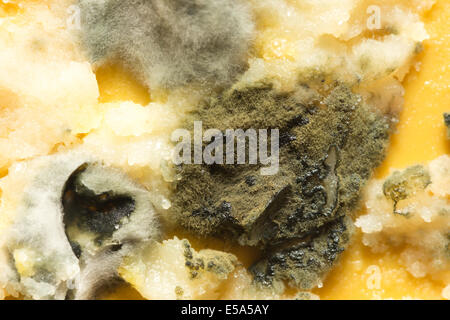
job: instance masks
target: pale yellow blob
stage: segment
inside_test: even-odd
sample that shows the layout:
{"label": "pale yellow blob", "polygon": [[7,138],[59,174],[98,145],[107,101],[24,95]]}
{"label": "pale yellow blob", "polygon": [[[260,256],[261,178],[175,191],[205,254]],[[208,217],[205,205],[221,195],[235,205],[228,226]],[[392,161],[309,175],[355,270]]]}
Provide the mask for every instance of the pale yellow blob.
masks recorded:
{"label": "pale yellow blob", "polygon": [[101,67],[96,71],[96,75],[99,86],[100,95],[99,102],[104,103],[122,101],[133,101],[133,102],[144,106],[150,103],[150,96],[147,89],[141,85],[123,68],[117,65],[107,65]]}

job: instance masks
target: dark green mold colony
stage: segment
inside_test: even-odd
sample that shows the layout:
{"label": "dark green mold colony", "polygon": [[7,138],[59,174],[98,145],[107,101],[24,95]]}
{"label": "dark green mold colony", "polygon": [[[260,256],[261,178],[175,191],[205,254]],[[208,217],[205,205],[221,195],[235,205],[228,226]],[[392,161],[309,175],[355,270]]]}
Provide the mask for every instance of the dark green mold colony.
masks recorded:
{"label": "dark green mold colony", "polygon": [[270,285],[274,279],[287,281],[291,286],[306,290],[314,288],[322,279],[331,268],[338,257],[340,253],[344,251],[349,241],[353,226],[350,217],[342,217],[323,227],[311,232],[310,235],[302,239],[293,239],[273,248],[268,247],[266,256],[252,266],[250,271],[253,273],[257,282],[264,285]]}
{"label": "dark green mold colony", "polygon": [[178,168],[181,179],[177,184],[173,204],[173,211],[179,223],[197,236],[215,236],[262,248],[264,253],[262,258],[254,264],[251,270],[258,282],[268,284],[275,280],[286,280],[295,286],[305,289],[313,288],[333,264],[346,246],[351,233],[352,225],[349,216],[358,204],[360,191],[374,169],[383,159],[390,131],[389,120],[363,103],[359,95],[355,94],[344,84],[320,79],[299,85],[295,92],[281,93],[268,84],[232,90],[213,98],[203,104],[186,119],[186,127],[192,130],[194,121],[203,120],[203,130],[217,128],[223,132],[227,129],[280,129],[279,173],[271,176],[260,175],[261,165],[240,165],[218,164],[208,165],[182,164]]}

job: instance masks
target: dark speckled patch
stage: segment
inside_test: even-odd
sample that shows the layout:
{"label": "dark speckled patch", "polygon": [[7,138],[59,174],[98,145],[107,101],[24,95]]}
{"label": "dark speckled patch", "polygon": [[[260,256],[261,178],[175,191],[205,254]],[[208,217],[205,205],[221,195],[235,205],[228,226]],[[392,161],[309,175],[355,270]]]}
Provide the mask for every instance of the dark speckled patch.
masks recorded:
{"label": "dark speckled patch", "polygon": [[[347,218],[358,204],[361,189],[375,168],[383,161],[390,130],[389,119],[363,103],[361,97],[353,93],[349,87],[341,83],[327,82],[328,90],[323,90],[325,83],[321,82],[316,86],[300,87],[296,91],[285,93],[278,92],[269,85],[263,85],[231,91],[213,98],[197,109],[186,122],[186,126],[192,130],[194,120],[203,120],[203,129],[216,128],[223,132],[227,129],[280,129],[280,171],[274,176],[261,176],[259,170],[262,165],[181,165],[178,170],[183,179],[177,182],[176,193],[173,199],[173,209],[179,223],[198,236],[212,235],[233,240],[241,244],[258,246],[265,251],[265,256],[251,269],[256,279],[266,283],[276,279],[288,280],[295,286],[307,289],[313,287],[333,264],[344,249],[351,233],[351,220]],[[306,102],[301,97],[305,90],[315,98]]]}
{"label": "dark speckled patch", "polygon": [[[62,203],[64,210],[64,222],[66,229],[70,227],[76,228],[82,232],[88,232],[95,235],[95,240],[98,245],[101,245],[102,241],[105,237],[110,237],[121,225],[123,219],[130,216],[135,209],[135,201],[129,196],[121,195],[117,195],[111,192],[96,194],[84,186],[78,179],[80,175],[86,168],[88,164],[85,164],[72,173],[65,186],[62,198]],[[72,247],[75,253],[82,250],[77,242],[72,242]]]}

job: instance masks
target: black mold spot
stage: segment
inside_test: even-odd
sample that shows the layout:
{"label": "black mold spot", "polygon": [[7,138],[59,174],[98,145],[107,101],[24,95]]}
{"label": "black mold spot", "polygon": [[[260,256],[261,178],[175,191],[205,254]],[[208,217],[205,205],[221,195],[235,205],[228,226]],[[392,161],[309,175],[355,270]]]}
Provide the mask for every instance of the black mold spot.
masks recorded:
{"label": "black mold spot", "polygon": [[[64,222],[66,229],[75,227],[82,232],[92,233],[95,237],[95,242],[97,246],[101,246],[104,238],[111,236],[113,232],[119,229],[124,218],[129,217],[135,209],[135,202],[130,196],[117,195],[112,192],[97,194],[87,188],[79,181],[79,177],[82,172],[86,170],[88,164],[84,164],[72,173],[65,185],[62,197],[62,204],[64,212]],[[82,249],[79,243],[71,241],[73,250],[76,256],[80,257]]]}
{"label": "black mold spot", "polygon": [[86,167],[82,166],[72,174],[66,184],[63,195],[64,218],[66,225],[70,225],[76,221],[79,228],[93,232],[99,235],[111,235],[119,226],[123,217],[129,217],[135,208],[135,203],[132,197],[116,195],[112,192],[109,192],[97,195],[83,185],[77,180],[78,176]]}

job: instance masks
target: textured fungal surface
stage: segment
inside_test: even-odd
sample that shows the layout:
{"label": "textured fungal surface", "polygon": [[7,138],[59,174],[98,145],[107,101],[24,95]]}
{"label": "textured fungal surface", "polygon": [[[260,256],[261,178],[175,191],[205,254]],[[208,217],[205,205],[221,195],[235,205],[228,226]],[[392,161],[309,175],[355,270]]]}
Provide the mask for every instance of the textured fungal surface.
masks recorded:
{"label": "textured fungal surface", "polygon": [[[361,98],[355,94],[344,84],[333,84],[329,91],[321,94],[314,88],[298,88],[295,92],[281,93],[268,85],[231,91],[211,101],[192,114],[193,118],[203,120],[204,131],[208,128],[218,128],[224,132],[228,128],[256,129],[261,128],[280,128],[280,166],[278,174],[265,176],[260,174],[260,165],[229,165],[223,160],[224,164],[202,165],[181,165],[179,174],[182,178],[178,183],[173,207],[180,223],[200,236],[211,235],[230,236],[243,245],[261,246],[272,264],[276,264],[276,256],[285,255],[291,250],[295,252],[299,246],[309,247],[309,256],[306,260],[314,261],[313,255],[329,257],[308,264],[309,271],[305,271],[302,263],[286,262],[277,266],[257,267],[258,280],[264,273],[266,278],[276,277],[290,280],[304,289],[310,289],[332,264],[345,246],[350,234],[349,219],[345,224],[342,218],[351,214],[358,202],[360,191],[376,166],[382,161],[390,130],[389,120],[380,113],[363,104]],[[317,274],[317,280],[308,282],[301,280],[303,272]],[[329,236],[334,242],[329,249],[322,249]],[[310,95],[316,98],[306,100]]]}
{"label": "textured fungal surface", "polygon": [[149,87],[173,87],[192,83],[224,85],[229,83],[245,69],[247,52],[254,27],[249,10],[241,0],[151,0],[133,0],[129,1],[113,0],[102,1],[90,0],[80,0],[82,30],[81,34],[82,42],[86,48],[93,63],[103,62],[109,59],[116,59],[122,61],[132,70],[137,73]]}
{"label": "textured fungal surface", "polygon": [[402,213],[396,210],[397,204],[402,200],[404,200],[411,196],[418,191],[424,190],[431,182],[429,174],[421,165],[417,165],[409,168],[402,172],[396,171],[387,179],[383,185],[383,192],[386,197],[390,199],[394,202],[394,213]]}
{"label": "textured fungal surface", "polygon": [[134,245],[153,239],[158,235],[158,229],[153,208],[146,191],[132,181],[119,170],[103,166],[92,161],[90,157],[78,152],[37,159],[27,164],[27,169],[17,173],[15,178],[23,183],[25,192],[19,200],[16,211],[10,213],[12,225],[8,233],[2,235],[2,256],[8,272],[2,275],[0,281],[6,281],[12,292],[19,292],[23,295],[35,299],[92,299],[104,285],[113,286],[122,256]]}
{"label": "textured fungal surface", "polygon": [[309,290],[321,284],[321,282],[334,265],[340,255],[346,248],[353,230],[351,218],[347,217],[337,219],[323,227],[311,232],[308,237],[301,239],[297,239],[286,242],[279,246],[272,247],[268,247],[263,258],[251,267],[251,271],[254,276],[256,281],[264,285],[272,285],[275,280],[284,280],[292,286],[304,290]]}
{"label": "textured fungal surface", "polygon": [[[425,28],[425,21],[437,20],[435,12],[428,14],[435,0],[379,0],[375,5],[364,0],[4,0],[0,4],[0,295],[40,299],[96,299],[123,285],[149,299],[316,299],[328,290],[344,297],[348,282],[365,294],[373,292],[387,294],[390,278],[397,295],[399,280],[425,291],[446,284],[449,298],[448,261],[444,259],[448,248],[448,159],[444,157],[390,174],[384,164],[413,163],[410,152],[422,152],[421,161],[430,158],[422,146],[432,125],[434,142],[439,139],[443,148],[430,144],[433,154],[448,152],[447,140],[442,141],[442,102],[448,88],[441,70],[443,58],[430,59],[426,54],[445,55],[449,50],[441,50],[448,32],[422,44],[437,27]],[[368,260],[383,269],[382,287],[377,291],[366,286]],[[377,180],[371,177],[385,156],[391,133],[400,130],[389,150],[402,150],[397,158],[389,156],[374,177],[391,176]],[[189,140],[181,165],[176,159],[181,147],[174,137],[181,131]],[[404,100],[404,83],[414,90],[405,96],[410,109],[399,119]],[[418,70],[432,61],[441,65],[430,67],[438,79]],[[405,128],[415,133],[416,140],[404,141]],[[432,91],[432,97],[415,100],[414,95]],[[428,116],[431,108],[440,118]],[[408,270],[415,278],[402,277]],[[450,123],[447,112],[444,117],[447,127]],[[229,149],[229,133],[234,149]],[[197,134],[199,122],[203,136]],[[425,86],[416,84],[426,78]],[[405,78],[414,69],[414,76]]]}

